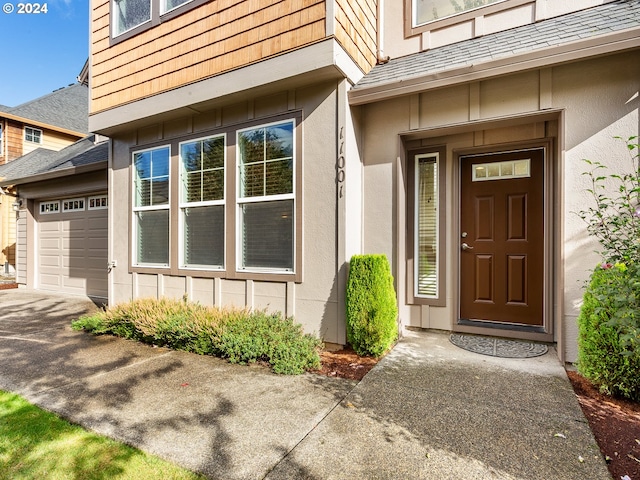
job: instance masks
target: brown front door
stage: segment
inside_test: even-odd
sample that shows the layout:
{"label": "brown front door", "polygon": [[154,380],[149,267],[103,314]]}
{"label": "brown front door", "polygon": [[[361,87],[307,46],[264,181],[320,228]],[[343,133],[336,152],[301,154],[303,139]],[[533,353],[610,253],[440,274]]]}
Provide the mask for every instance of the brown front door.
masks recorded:
{"label": "brown front door", "polygon": [[460,320],[491,322],[506,325],[521,325],[541,327],[543,322],[544,260],[544,148],[514,152],[466,156],[461,157],[460,248]]}

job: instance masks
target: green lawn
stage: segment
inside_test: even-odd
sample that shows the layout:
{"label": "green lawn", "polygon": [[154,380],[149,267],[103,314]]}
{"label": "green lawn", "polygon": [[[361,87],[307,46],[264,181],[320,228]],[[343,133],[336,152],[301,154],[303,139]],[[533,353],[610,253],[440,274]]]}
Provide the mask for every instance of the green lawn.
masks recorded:
{"label": "green lawn", "polygon": [[30,404],[18,395],[0,391],[0,479],[45,479],[49,480],[72,479],[202,479],[203,477],[136,449],[87,431],[35,406]]}

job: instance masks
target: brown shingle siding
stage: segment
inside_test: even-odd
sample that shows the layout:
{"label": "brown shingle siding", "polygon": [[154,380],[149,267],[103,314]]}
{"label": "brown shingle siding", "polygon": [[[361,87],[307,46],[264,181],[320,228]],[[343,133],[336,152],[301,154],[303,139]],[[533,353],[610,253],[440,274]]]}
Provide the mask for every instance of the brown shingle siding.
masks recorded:
{"label": "brown shingle siding", "polygon": [[314,42],[325,37],[325,0],[225,0],[209,2],[113,46],[109,46],[109,28],[104,23],[104,5],[108,9],[108,2],[94,2],[92,34],[92,87],[91,112],[94,113],[201,80]]}

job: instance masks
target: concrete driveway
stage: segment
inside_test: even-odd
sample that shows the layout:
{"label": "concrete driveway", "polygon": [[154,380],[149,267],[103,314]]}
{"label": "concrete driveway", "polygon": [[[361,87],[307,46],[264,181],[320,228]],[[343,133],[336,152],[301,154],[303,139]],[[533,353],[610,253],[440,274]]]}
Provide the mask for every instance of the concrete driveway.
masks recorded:
{"label": "concrete driveway", "polygon": [[96,337],[69,329],[70,320],[97,307],[85,298],[47,295],[21,290],[0,291],[0,388],[21,394],[34,403],[96,431],[134,445],[213,478],[230,479],[340,479],[344,478],[497,479],[609,479],[608,472],[563,370],[553,352],[541,357],[523,360],[506,360],[469,353],[451,345],[446,334],[412,332],[359,383],[315,375],[279,376],[260,366],[233,366],[222,360],[152,347],[112,337]]}

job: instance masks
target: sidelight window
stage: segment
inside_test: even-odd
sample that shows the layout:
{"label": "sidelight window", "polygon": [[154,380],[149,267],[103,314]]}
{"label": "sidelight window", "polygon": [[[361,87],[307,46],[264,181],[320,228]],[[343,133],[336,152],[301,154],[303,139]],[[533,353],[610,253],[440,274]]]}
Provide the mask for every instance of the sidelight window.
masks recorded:
{"label": "sidelight window", "polygon": [[438,251],[439,247],[438,236],[439,227],[438,222],[439,205],[438,190],[438,153],[417,155],[415,164],[416,172],[416,180],[415,231],[416,235],[415,244],[415,258],[417,259],[416,278],[416,295],[435,299],[438,295]]}

